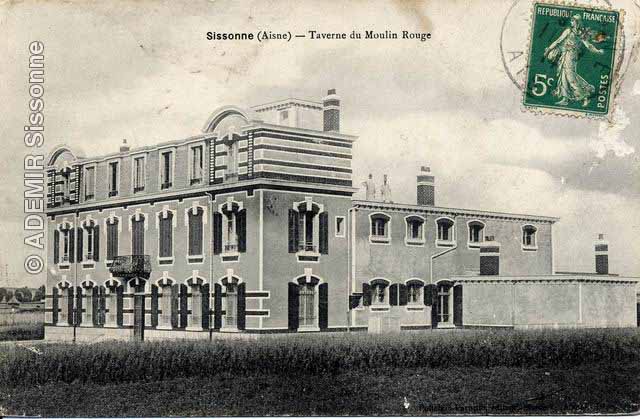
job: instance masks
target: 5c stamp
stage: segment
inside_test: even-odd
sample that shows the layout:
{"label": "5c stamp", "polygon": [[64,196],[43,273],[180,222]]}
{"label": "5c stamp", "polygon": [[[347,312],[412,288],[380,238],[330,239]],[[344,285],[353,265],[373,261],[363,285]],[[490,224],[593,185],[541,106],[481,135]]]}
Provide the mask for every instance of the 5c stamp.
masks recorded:
{"label": "5c stamp", "polygon": [[533,8],[528,59],[523,100],[524,107],[532,111],[578,116],[605,117],[610,114],[615,88],[620,48],[619,36],[621,32],[621,11],[601,9],[590,6],[568,5],[553,3],[535,2]]}

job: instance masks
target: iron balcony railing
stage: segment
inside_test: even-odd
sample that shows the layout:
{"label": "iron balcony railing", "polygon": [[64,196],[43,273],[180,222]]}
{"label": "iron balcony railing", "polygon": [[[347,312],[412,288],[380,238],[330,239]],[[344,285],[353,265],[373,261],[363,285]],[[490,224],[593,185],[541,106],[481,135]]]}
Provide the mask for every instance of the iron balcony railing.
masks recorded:
{"label": "iron balcony railing", "polygon": [[317,252],[317,246],[315,246],[313,242],[300,242],[298,245],[298,250],[300,251],[313,252]]}
{"label": "iron balcony railing", "polygon": [[225,252],[236,252],[238,249],[238,245],[234,243],[229,243],[231,244],[225,244],[224,247]]}
{"label": "iron balcony railing", "polygon": [[114,277],[132,278],[136,277],[149,279],[151,271],[151,263],[149,255],[128,255],[124,256],[116,256],[114,259],[112,264],[109,269]]}

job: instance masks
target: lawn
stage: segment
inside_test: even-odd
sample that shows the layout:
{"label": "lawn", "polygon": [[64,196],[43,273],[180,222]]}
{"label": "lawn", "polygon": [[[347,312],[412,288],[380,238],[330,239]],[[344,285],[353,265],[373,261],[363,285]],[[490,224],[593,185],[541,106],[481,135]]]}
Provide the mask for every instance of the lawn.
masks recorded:
{"label": "lawn", "polygon": [[7,310],[2,310],[0,313],[0,341],[29,340],[36,340],[44,338],[44,311],[18,311],[14,312]]}
{"label": "lawn", "polygon": [[594,331],[480,332],[442,335],[430,332],[387,336],[358,335],[269,337],[253,341],[130,343],[109,343],[86,345],[64,345],[42,344],[32,349],[16,346],[0,355],[0,413],[52,416],[193,416],[256,415],[418,415],[485,414],[631,413],[637,411],[640,398],[640,333],[636,330]]}

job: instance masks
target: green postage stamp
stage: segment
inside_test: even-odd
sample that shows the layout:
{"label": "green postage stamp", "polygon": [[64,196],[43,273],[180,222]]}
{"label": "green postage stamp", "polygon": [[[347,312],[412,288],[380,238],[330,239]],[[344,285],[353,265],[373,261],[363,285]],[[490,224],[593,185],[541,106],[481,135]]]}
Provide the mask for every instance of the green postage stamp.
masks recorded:
{"label": "green postage stamp", "polygon": [[523,103],[526,109],[539,112],[578,116],[597,117],[607,117],[612,109],[612,101],[616,88],[617,65],[621,50],[620,42],[622,11],[595,8],[591,6],[568,5],[555,3],[535,2],[533,7],[527,72]]}

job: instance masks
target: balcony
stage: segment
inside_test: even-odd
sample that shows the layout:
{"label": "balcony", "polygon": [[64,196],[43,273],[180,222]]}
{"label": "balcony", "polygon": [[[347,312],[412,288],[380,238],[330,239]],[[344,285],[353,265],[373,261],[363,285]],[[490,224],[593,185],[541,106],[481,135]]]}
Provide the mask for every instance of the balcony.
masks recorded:
{"label": "balcony", "polygon": [[320,254],[318,251],[318,247],[311,241],[302,241],[298,243],[298,247],[297,258],[298,262],[316,262],[319,260]]}
{"label": "balcony", "polygon": [[110,190],[108,196],[110,197],[114,197],[118,195],[118,191],[116,190]]}
{"label": "balcony", "polygon": [[301,252],[308,252],[317,253],[317,246],[315,246],[313,242],[308,241],[306,242],[300,242],[298,245],[298,251]]}
{"label": "balcony", "polygon": [[129,278],[135,278],[135,277],[148,279],[150,277],[151,269],[150,255],[127,255],[125,256],[116,256],[114,259],[112,264],[109,269],[114,277]]}
{"label": "balcony", "polygon": [[224,252],[226,253],[230,253],[237,252],[238,250],[238,245],[235,243],[224,244]]}
{"label": "balcony", "polygon": [[161,189],[163,190],[168,189],[172,187],[172,182],[163,182],[161,185]]}

